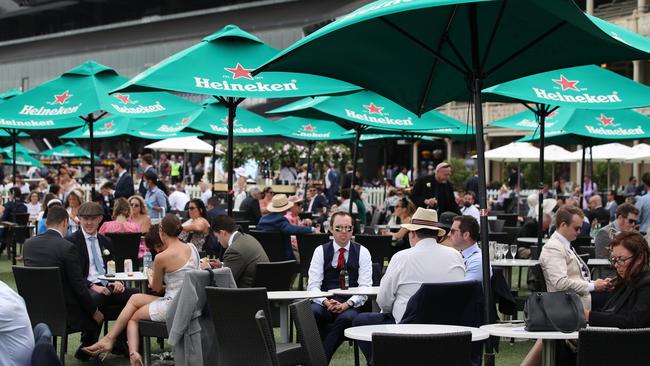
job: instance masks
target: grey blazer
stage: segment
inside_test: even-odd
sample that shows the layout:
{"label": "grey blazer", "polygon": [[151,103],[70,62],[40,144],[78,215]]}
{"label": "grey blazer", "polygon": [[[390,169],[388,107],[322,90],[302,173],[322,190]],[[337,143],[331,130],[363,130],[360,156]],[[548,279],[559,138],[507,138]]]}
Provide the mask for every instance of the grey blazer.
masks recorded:
{"label": "grey blazer", "polygon": [[232,243],[224,253],[223,258],[223,265],[231,269],[232,273],[238,288],[248,288],[253,287],[255,276],[257,263],[265,262],[269,262],[269,258],[259,242],[253,236],[239,232],[234,232],[235,236]]}

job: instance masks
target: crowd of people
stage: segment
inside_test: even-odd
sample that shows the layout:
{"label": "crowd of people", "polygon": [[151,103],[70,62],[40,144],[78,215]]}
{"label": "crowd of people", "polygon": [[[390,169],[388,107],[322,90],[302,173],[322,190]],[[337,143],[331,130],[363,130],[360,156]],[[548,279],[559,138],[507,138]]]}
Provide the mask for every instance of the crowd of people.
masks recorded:
{"label": "crowd of people", "polygon": [[[29,187],[19,175],[2,209],[2,219],[11,221],[17,214],[28,215],[38,234],[25,242],[22,260],[27,267],[59,267],[70,327],[82,330],[81,343],[74,356],[82,361],[114,352],[128,356],[132,365],[140,365],[138,320],[166,321],[169,306],[181,287],[185,272],[201,268],[229,267],[238,287],[253,287],[256,265],[270,260],[259,240],[241,230],[241,225],[255,225],[255,230],[282,233],[283,259],[300,261],[297,235],[328,232],[333,238],[315,249],[309,267],[307,290],[328,291],[339,287],[341,271],[346,270],[351,288],[373,286],[373,263],[368,249],[353,240],[354,233],[366,233],[363,227],[383,227],[378,235],[391,235],[394,252],[379,284],[378,303],[381,313],[363,312],[367,296],[313,298],[312,307],[328,361],[344,339],[343,331],[353,325],[400,323],[409,300],[422,283],[483,280],[476,176],[469,179],[463,192],[457,192],[451,183],[452,167],[444,161],[413,183],[411,189],[397,188],[388,191],[383,207],[372,207],[352,176],[342,181],[352,187],[340,189],[332,166],[324,176],[324,183],[310,182],[303,196],[276,194],[271,186],[247,188],[246,178],[238,180],[235,191],[235,215],[227,217],[222,200],[203,184],[201,197],[190,198],[182,178],[169,185],[162,179],[151,155],[141,156],[142,180],[136,188],[124,160],[116,159],[113,179],[105,183],[94,196],[79,189],[74,170],[61,166],[53,182]],[[590,324],[626,328],[650,326],[648,251],[648,240],[640,232],[647,233],[650,222],[650,194],[632,196],[650,191],[650,172],[642,176],[643,190],[623,188],[630,195],[621,202],[619,192],[608,191],[606,204],[595,187],[587,195],[558,194],[556,189],[544,191],[543,218],[537,218],[537,193],[526,198],[530,209],[522,211],[518,220],[519,236],[535,236],[540,222],[548,242],[541,248],[540,262],[549,291],[573,290],[580,296]],[[139,257],[156,252],[151,269],[146,269],[149,280],[148,292],[143,294],[119,281],[106,281],[107,264],[117,244],[108,237],[113,233],[141,233]],[[614,267],[605,278],[592,280],[588,268],[571,243],[589,235],[593,238],[596,258],[610,259]],[[109,305],[123,308],[105,338],[98,338]],[[10,288],[0,285],[0,301],[22,307]],[[535,345],[524,363],[531,365],[538,364],[542,345]],[[25,355],[16,352],[1,355],[24,365]],[[520,258],[531,258],[531,249],[521,244],[516,254]],[[499,198],[491,203],[491,210],[503,209],[506,198]],[[370,346],[362,341],[361,348],[370,364],[372,359]],[[218,259],[200,259],[213,252]]]}

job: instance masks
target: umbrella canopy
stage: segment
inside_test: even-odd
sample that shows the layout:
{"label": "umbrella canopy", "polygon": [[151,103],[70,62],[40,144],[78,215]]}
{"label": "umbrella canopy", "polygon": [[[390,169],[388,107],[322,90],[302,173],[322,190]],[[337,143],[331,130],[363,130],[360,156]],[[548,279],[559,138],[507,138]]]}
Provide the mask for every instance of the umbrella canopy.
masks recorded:
{"label": "umbrella canopy", "polygon": [[626,158],[627,162],[641,162],[650,161],[650,145],[645,143],[641,143],[633,146],[633,151],[627,159]]}
{"label": "umbrella canopy", "polygon": [[[31,166],[42,167],[43,165],[41,162],[27,154],[17,152],[16,154],[15,165],[22,166]],[[11,154],[2,150],[1,157],[3,164],[14,164],[14,160],[11,158]]]}
{"label": "umbrella canopy", "polygon": [[84,149],[78,145],[72,142],[67,142],[63,144],[47,150],[45,150],[39,153],[40,155],[45,156],[68,158],[79,157],[90,158],[91,155],[90,152]]}
{"label": "umbrella canopy", "polygon": [[297,117],[287,117],[273,122],[283,127],[287,130],[283,136],[294,139],[309,141],[324,141],[335,140],[352,139],[355,137],[347,133],[348,131],[341,127],[335,122]]}
{"label": "umbrella canopy", "polygon": [[[228,25],[217,32],[206,37],[200,42],[164,60],[140,74],[119,88],[118,92],[145,90],[169,90],[216,96],[229,108],[228,121],[236,121],[236,107],[245,98],[278,98],[343,93],[360,90],[357,86],[320,76],[281,72],[253,75],[252,71],[277,54],[278,50],[265,44],[261,40],[233,25]],[[234,169],[232,162],[233,154],[234,124],[227,124],[228,146],[228,192],[232,192]],[[228,194],[228,213],[232,213],[233,195]],[[220,119],[210,121],[218,125]]]}
{"label": "umbrella canopy", "polygon": [[[19,154],[23,154],[27,155],[32,154],[37,154],[37,152],[33,150],[27,148],[21,144],[17,143],[15,146],[16,152]],[[11,145],[0,149],[0,152],[4,152],[10,155],[14,147],[14,145]]]}
{"label": "umbrella canopy", "polygon": [[[183,132],[178,132],[190,122],[194,113],[186,113],[159,117],[147,118],[135,118],[119,116],[114,116],[106,117],[96,122],[94,128],[94,138],[109,138],[121,136],[131,136],[145,139],[158,140],[175,137],[180,137],[195,136],[195,133]],[[90,132],[88,126],[84,126],[69,132],[60,137],[61,139],[89,138]]]}
{"label": "umbrella canopy", "polygon": [[[0,129],[0,137],[11,137],[11,134],[2,129]],[[29,137],[29,135],[23,132],[19,132],[18,135],[18,137]]]}
{"label": "umbrella canopy", "polygon": [[486,100],[504,102],[525,102],[545,104],[563,107],[604,110],[642,107],[647,106],[650,98],[650,87],[636,82],[611,71],[592,65],[587,65],[546,72],[528,76],[494,86],[483,90],[483,95]]}
{"label": "umbrella canopy", "polygon": [[[609,143],[607,144],[599,145],[591,147],[585,151],[587,158],[594,161],[625,162],[634,152],[634,148],[629,146],[618,143]],[[580,161],[584,151],[581,149],[572,153],[568,158],[574,161]]]}
{"label": "umbrella canopy", "polygon": [[[650,126],[650,118],[633,110],[610,110],[606,111],[562,108],[547,118],[546,124],[547,128],[544,135],[547,141],[561,145],[580,144],[595,145],[619,140],[642,139],[650,137],[650,131],[645,126]],[[530,111],[525,111],[496,122],[492,125],[523,124],[535,119],[535,114]],[[540,134],[538,130],[518,141],[524,142],[537,141]]]}
{"label": "umbrella canopy", "polygon": [[371,91],[362,91],[350,94],[338,96],[325,96],[313,98],[305,98],[267,112],[271,114],[278,114],[334,121],[348,128],[367,130],[371,128],[375,131],[400,131],[405,132],[427,130],[438,128],[455,128],[458,121],[434,110],[420,117],[402,107],[396,103]]}
{"label": "umbrella canopy", "polygon": [[[211,135],[224,136],[228,136],[229,118],[229,108],[214,98],[210,98],[203,103],[203,108],[193,115],[190,122],[184,127],[184,130],[192,130]],[[262,136],[281,135],[286,133],[286,129],[281,125],[271,121],[255,113],[242,108],[237,108],[236,116],[234,123],[233,134],[240,137],[249,136]]]}
{"label": "umbrella canopy", "polygon": [[[538,161],[539,153],[539,149],[531,144],[530,143],[512,142],[512,143],[493,149],[489,150],[485,152],[485,160],[491,160],[509,162],[533,162]],[[477,156],[473,156],[474,159]]]}
{"label": "umbrella canopy", "polygon": [[559,146],[555,145],[548,145],[544,147],[545,161],[548,162],[568,162],[572,161],[570,157],[571,152]]}
{"label": "umbrella canopy", "polygon": [[[212,145],[206,143],[195,136],[191,136],[189,137],[169,138],[145,146],[145,148],[156,150],[171,152],[201,153],[206,154],[212,153],[213,149]],[[222,154],[222,151],[217,150],[216,154]]]}

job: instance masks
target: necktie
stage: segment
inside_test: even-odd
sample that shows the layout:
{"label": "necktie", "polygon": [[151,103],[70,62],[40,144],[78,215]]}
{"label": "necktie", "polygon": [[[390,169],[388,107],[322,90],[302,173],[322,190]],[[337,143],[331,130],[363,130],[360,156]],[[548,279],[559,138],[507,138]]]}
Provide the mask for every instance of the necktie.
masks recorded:
{"label": "necktie", "polygon": [[338,260],[337,269],[340,270],[344,267],[345,262],[345,258],[344,256],[345,252],[345,248],[339,248],[339,255]]}
{"label": "necktie", "polygon": [[[106,272],[103,263],[101,254],[99,248],[97,244],[97,238],[93,236],[88,237],[93,255],[93,263],[95,268],[99,275],[104,275]],[[107,281],[100,281],[106,286]]]}
{"label": "necktie", "polygon": [[573,246],[571,246],[571,249],[577,258],[580,265],[581,271],[584,279],[590,282],[591,278],[590,272],[588,268],[584,263],[584,262],[578,254]]}

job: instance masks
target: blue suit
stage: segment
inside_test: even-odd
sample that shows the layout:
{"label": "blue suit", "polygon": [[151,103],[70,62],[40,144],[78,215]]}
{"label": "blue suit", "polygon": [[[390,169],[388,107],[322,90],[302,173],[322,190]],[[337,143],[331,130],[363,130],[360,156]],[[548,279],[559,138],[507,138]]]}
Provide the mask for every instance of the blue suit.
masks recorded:
{"label": "blue suit", "polygon": [[262,217],[256,226],[256,230],[270,232],[279,232],[283,234],[284,241],[283,242],[285,250],[285,260],[290,260],[295,259],[291,246],[290,236],[294,235],[312,233],[313,231],[311,227],[293,225],[289,223],[288,219],[284,217],[284,213],[277,213],[273,212]]}
{"label": "blue suit", "polygon": [[336,193],[338,192],[340,180],[340,175],[337,171],[332,169],[328,174],[327,178],[328,178],[331,184],[329,188],[327,190],[327,198],[329,202],[336,202]]}
{"label": "blue suit", "polygon": [[118,178],[115,187],[114,198],[116,199],[120,197],[128,198],[135,194],[133,180],[131,176],[127,171],[122,176]]}
{"label": "blue suit", "polygon": [[310,200],[308,203],[308,207],[307,208],[309,211],[309,206],[311,203],[311,208],[310,212],[315,213],[321,213],[322,209],[322,208],[330,206],[328,204],[328,200],[324,195],[320,194],[316,195],[313,201],[313,205]]}

